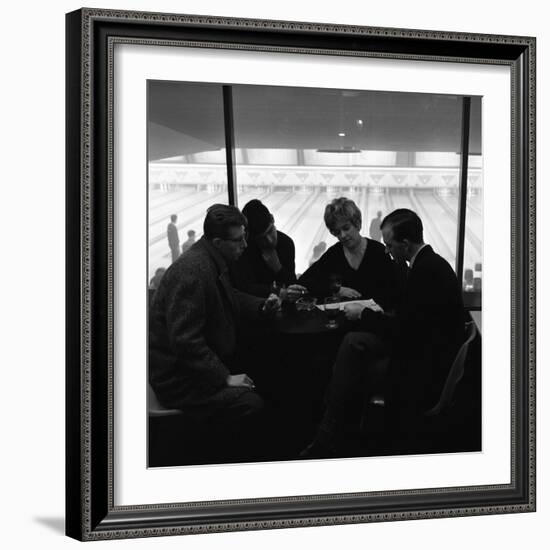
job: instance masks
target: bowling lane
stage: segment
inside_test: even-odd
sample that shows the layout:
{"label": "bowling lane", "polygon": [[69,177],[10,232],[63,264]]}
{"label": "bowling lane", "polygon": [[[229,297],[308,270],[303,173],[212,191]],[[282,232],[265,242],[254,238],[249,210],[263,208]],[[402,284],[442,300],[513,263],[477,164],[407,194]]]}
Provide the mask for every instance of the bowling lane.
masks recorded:
{"label": "bowling lane", "polygon": [[437,226],[428,211],[424,206],[422,202],[415,197],[411,197],[408,192],[404,191],[395,192],[394,190],[391,190],[389,199],[395,209],[400,208],[407,208],[416,212],[422,219],[424,230],[424,240],[433,246],[434,250],[446,259],[454,266],[454,254],[438,230]]}
{"label": "bowling lane", "polygon": [[362,211],[363,219],[363,227],[362,231],[363,235],[370,237],[369,232],[371,221],[376,217],[378,211],[382,211],[382,220],[388,213],[384,193],[371,193],[366,192],[366,200],[364,204],[366,204],[366,208],[364,207]]}
{"label": "bowling lane", "polygon": [[153,204],[150,208],[149,213],[149,243],[152,245],[161,240],[164,236],[170,215],[173,214],[178,214],[178,228],[181,238],[181,232],[187,224],[196,224],[201,216],[203,217],[206,210],[210,205],[218,202],[223,203],[227,203],[228,199],[228,194],[227,189],[223,189],[213,192],[203,190],[194,192],[186,195],[182,198],[158,209]]}
{"label": "bowling lane", "polygon": [[[466,234],[467,246],[473,248],[478,255],[481,256],[482,252],[483,221],[479,210],[470,207],[469,201],[467,202],[466,217]],[[439,196],[440,200],[449,206],[451,215],[457,218],[458,216],[458,195],[448,195],[446,196]]]}

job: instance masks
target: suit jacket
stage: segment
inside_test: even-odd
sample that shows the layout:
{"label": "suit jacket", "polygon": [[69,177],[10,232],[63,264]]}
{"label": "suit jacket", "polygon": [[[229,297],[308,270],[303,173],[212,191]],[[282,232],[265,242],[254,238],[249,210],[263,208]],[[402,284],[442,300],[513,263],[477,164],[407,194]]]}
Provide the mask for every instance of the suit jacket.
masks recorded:
{"label": "suit jacket", "polygon": [[238,320],[240,316],[258,317],[262,300],[240,292],[233,288],[229,280],[225,260],[206,239],[202,238],[167,269],[155,294],[150,313],[149,344],[149,374],[150,382],[161,404],[167,407],[183,409],[194,405],[217,404],[230,394],[219,391],[227,387],[226,380],[230,373],[227,363],[235,353]]}
{"label": "suit jacket", "polygon": [[391,356],[390,378],[397,400],[413,402],[424,411],[437,400],[453,360],[464,339],[464,328],[465,316],[460,285],[453,270],[446,260],[436,254],[428,244],[419,251],[409,272],[402,302],[398,307],[394,316],[377,313],[364,309],[361,320],[364,328],[381,336],[389,345]]}

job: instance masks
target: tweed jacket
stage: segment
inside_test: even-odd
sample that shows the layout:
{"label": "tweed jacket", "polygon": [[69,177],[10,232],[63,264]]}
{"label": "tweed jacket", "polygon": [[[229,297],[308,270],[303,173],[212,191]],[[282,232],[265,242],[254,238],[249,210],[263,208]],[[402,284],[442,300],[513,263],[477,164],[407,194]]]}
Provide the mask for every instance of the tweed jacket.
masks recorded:
{"label": "tweed jacket", "polygon": [[227,363],[235,354],[237,327],[240,316],[254,318],[259,316],[262,300],[243,293],[233,288],[229,280],[226,263],[217,250],[203,237],[176,261],[167,270],[154,296],[150,312],[149,341],[149,380],[161,404],[167,407],[184,409],[199,405],[217,404],[232,393],[220,391],[227,387],[226,380],[230,372]]}

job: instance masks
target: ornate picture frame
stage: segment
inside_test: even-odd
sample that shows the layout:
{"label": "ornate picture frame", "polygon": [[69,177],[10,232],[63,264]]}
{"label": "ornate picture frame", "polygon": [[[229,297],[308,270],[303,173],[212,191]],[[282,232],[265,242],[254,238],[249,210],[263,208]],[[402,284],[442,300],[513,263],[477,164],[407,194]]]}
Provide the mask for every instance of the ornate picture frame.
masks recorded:
{"label": "ornate picture frame", "polygon": [[[67,275],[66,444],[66,535],[82,540],[92,540],[307,526],[535,511],[535,38],[228,18],[92,9],[83,9],[67,14],[67,128],[66,141]],[[116,367],[117,324],[114,305],[115,226],[116,152],[113,145],[116,122],[112,86],[118,69],[113,62],[116,44],[131,44],[161,48],[165,46],[294,53],[330,56],[507,66],[510,70],[511,186],[511,313],[510,483],[372,491],[190,501],[183,492],[180,502],[142,502],[130,505],[118,505],[115,498],[116,468],[114,442],[117,437],[114,382]],[[490,349],[484,359],[490,361]]]}

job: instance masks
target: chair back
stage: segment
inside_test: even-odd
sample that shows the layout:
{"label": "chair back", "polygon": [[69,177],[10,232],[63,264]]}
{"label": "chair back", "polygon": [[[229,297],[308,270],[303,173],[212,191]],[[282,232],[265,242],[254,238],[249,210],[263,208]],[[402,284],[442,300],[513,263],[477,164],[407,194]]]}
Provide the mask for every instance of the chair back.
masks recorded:
{"label": "chair back", "polygon": [[164,407],[160,404],[154,391],[150,384],[148,382],[147,387],[147,401],[148,413],[149,417],[159,417],[174,416],[183,414],[181,410],[177,409],[168,409]]}
{"label": "chair back", "polygon": [[463,377],[465,364],[470,346],[477,334],[477,328],[474,321],[470,321],[465,324],[466,339],[458,351],[451,367],[440,396],[438,403],[424,414],[427,416],[434,416],[439,414],[451,406],[456,388]]}

